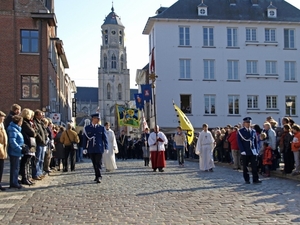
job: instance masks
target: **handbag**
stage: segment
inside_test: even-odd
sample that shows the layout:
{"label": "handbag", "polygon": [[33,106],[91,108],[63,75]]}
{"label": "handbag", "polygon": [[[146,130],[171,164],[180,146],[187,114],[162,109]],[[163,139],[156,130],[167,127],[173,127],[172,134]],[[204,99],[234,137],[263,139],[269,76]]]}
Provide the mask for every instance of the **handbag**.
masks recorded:
{"label": "handbag", "polygon": [[34,137],[30,137],[30,146],[32,147],[36,147],[36,139]]}
{"label": "handbag", "polygon": [[78,146],[76,142],[72,142],[70,138],[69,137],[67,130],[66,133],[70,142],[71,142],[71,146],[73,150],[77,150],[78,148]]}

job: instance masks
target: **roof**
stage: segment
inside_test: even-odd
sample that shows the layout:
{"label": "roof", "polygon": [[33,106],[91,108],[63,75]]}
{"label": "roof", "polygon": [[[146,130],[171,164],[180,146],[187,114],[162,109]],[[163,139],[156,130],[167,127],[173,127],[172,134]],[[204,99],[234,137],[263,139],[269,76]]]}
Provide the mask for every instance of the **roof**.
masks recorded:
{"label": "roof", "polygon": [[76,92],[75,97],[78,103],[78,101],[89,102],[98,102],[98,88],[96,87],[77,87],[77,94]]}
{"label": "roof", "polygon": [[136,95],[138,93],[138,89],[130,89],[130,100],[135,100],[134,95],[135,93]]}
{"label": "roof", "polygon": [[209,20],[234,20],[243,21],[241,20],[250,21],[263,21],[300,22],[300,10],[294,6],[283,0],[272,0],[272,7],[277,8],[277,18],[268,18],[267,14],[267,10],[270,5],[271,1],[269,0],[262,0],[258,1],[258,4],[254,4],[254,6],[250,0],[236,0],[236,5],[231,5],[229,1],[221,0],[204,0],[204,4],[208,7],[208,15],[204,17],[198,16],[198,12],[199,0],[179,0],[171,6],[159,14],[155,16],[149,18],[143,32],[144,34],[148,34],[151,30],[153,25],[153,21],[160,20],[172,20],[172,19],[176,20],[180,19],[187,20],[195,20],[199,21],[204,20],[204,21]]}
{"label": "roof", "polygon": [[111,11],[105,19],[103,25],[117,25],[122,26],[124,27],[121,21],[121,19],[114,11],[114,6],[113,8],[112,6]]}

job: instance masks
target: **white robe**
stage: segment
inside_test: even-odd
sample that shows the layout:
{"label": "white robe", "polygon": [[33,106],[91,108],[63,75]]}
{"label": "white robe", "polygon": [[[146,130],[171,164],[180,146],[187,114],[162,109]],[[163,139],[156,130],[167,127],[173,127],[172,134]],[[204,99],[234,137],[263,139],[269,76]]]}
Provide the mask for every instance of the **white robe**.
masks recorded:
{"label": "white robe", "polygon": [[[163,133],[159,131],[157,134],[154,132],[150,133],[148,140],[148,144],[149,144],[150,151],[165,151],[165,145],[168,144],[168,140],[164,133]],[[162,139],[162,143],[160,140],[158,143],[158,148],[157,145],[157,138],[158,138]]]}
{"label": "white robe", "polygon": [[103,155],[103,162],[105,166],[106,169],[112,171],[116,169],[117,169],[115,157],[116,156],[114,155],[118,153],[118,148],[117,143],[114,132],[110,129],[108,130],[106,130],[108,142],[108,153],[104,152]]}
{"label": "white robe", "polygon": [[196,154],[199,154],[199,166],[201,171],[203,171],[211,169],[215,167],[214,164],[212,153],[213,153],[214,145],[214,139],[210,131],[204,132],[206,131],[201,131],[203,132],[200,132],[196,147]]}

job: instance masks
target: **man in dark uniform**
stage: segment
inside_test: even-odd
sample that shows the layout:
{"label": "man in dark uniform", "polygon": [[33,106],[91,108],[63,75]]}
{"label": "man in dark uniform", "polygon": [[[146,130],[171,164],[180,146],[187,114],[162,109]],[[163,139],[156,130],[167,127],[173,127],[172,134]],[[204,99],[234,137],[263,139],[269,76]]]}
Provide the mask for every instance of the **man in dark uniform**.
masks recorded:
{"label": "man in dark uniform", "polygon": [[248,165],[250,162],[251,166],[253,179],[253,184],[257,184],[261,183],[258,176],[257,165],[257,157],[258,153],[257,146],[257,140],[256,133],[254,129],[251,129],[251,120],[253,120],[249,117],[247,117],[243,119],[243,128],[239,129],[238,132],[237,136],[239,149],[240,150],[243,164],[243,173],[244,179],[246,184],[250,184],[250,177],[248,173]]}
{"label": "man in dark uniform", "polygon": [[97,183],[101,183],[102,176],[101,175],[102,153],[103,155],[104,151],[108,152],[108,144],[106,131],[104,127],[105,126],[103,126],[99,124],[100,120],[100,116],[97,112],[97,114],[91,114],[92,120],[91,124],[85,127],[83,133],[83,142],[84,154],[89,153],[89,155],[92,161],[95,172],[95,180]]}
{"label": "man in dark uniform", "polygon": [[123,129],[121,132],[120,138],[119,136],[118,142],[120,147],[119,150],[120,154],[120,158],[122,158],[122,160],[127,160],[127,156],[128,142],[127,135],[126,137],[125,132]]}

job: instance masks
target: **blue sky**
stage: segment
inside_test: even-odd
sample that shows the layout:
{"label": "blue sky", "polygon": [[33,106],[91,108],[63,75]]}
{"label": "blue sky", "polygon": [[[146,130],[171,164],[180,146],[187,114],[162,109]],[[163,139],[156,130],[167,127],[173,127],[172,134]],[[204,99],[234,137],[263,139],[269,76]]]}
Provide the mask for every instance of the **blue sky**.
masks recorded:
{"label": "blue sky", "polygon": [[[76,0],[55,0],[55,11],[58,23],[58,36],[63,42],[70,68],[66,70],[72,80],[75,80],[76,86],[94,87],[98,87],[98,68],[100,64],[101,27],[104,21],[105,16],[111,13],[112,1],[108,0],[86,0],[82,1]],[[177,0],[114,0],[113,3],[115,11],[121,18],[122,23],[125,27],[125,44],[127,51],[127,66],[130,71],[130,87],[135,89],[135,80],[136,70],[144,67],[148,62],[148,36],[142,34],[143,30],[148,18],[155,15],[156,10],[161,6],[168,7],[175,3]],[[286,0],[297,7],[300,8],[300,0]]]}

